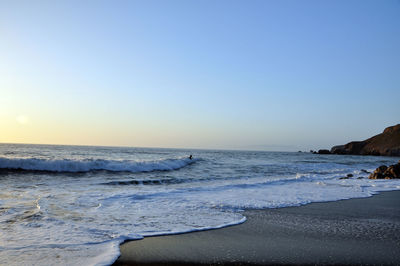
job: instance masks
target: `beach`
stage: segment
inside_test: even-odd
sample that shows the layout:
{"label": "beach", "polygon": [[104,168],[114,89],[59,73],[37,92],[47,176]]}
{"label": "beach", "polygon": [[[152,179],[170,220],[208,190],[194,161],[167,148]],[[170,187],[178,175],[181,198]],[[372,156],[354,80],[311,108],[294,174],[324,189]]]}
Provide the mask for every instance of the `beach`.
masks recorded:
{"label": "beach", "polygon": [[245,223],[220,229],[189,233],[185,234],[146,237],[142,240],[128,241],[120,246],[121,256],[113,265],[269,265],[298,265],[302,264],[315,265],[398,265],[400,261],[400,190],[380,193],[371,197],[310,204],[296,207],[256,210],[247,210],[242,214],[248,219]]}
{"label": "beach", "polygon": [[[392,157],[340,155],[322,155],[309,153],[201,150],[154,149],[125,147],[69,146],[17,144],[0,144],[0,202],[0,265],[95,265],[163,263],[170,264],[335,264],[394,264],[399,261],[399,222],[399,192],[388,192],[400,190],[400,179],[369,179],[367,174],[380,165],[394,165],[400,158]],[[187,154],[195,154],[191,160]]]}
{"label": "beach", "polygon": [[219,0],[47,1],[0,0],[0,32],[4,40],[0,44],[0,266],[42,266],[65,265],[71,266],[150,265],[400,265],[400,160],[400,0],[341,1]]}

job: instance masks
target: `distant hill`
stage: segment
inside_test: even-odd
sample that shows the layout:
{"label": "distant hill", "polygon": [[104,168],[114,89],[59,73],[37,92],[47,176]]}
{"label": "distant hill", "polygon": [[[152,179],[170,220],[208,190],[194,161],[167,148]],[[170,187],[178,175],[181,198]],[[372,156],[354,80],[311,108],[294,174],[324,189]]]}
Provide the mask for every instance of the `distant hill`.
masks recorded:
{"label": "distant hill", "polygon": [[400,124],[386,128],[382,133],[363,141],[355,141],[342,145],[331,147],[333,148],[329,151],[334,154],[341,154],[364,155],[370,155],[393,156],[400,156]]}

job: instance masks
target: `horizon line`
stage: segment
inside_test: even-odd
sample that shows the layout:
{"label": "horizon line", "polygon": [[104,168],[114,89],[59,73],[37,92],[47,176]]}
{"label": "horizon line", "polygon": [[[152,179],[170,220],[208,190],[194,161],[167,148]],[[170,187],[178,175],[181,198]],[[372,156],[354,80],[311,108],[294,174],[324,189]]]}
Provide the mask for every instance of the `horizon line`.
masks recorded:
{"label": "horizon line", "polygon": [[[296,153],[300,152],[305,153],[309,153],[309,151],[298,150],[298,151],[273,150],[259,149],[258,150],[254,149],[229,148],[196,148],[190,147],[186,148],[172,147],[158,147],[154,146],[152,147],[140,146],[118,145],[103,145],[81,144],[71,144],[49,143],[36,143],[14,142],[1,142],[0,140],[0,145],[4,144],[19,145],[33,145],[56,146],[67,146],[90,147],[98,147],[121,148],[134,148],[157,149],[164,149],[187,150],[198,150],[221,151],[239,151],[262,152],[292,152]],[[273,146],[279,146],[278,144]]]}

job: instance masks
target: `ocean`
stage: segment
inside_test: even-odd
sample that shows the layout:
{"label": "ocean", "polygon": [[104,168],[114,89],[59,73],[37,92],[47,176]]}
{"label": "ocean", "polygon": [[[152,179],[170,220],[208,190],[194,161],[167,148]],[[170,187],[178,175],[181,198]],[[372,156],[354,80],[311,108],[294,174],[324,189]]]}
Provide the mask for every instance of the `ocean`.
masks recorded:
{"label": "ocean", "polygon": [[[388,157],[332,155],[319,155],[308,153],[288,152],[238,151],[140,148],[9,144],[0,144],[0,265],[108,265],[113,263],[120,255],[119,246],[123,241],[138,239],[148,236],[171,234],[216,228],[242,223],[247,219],[243,215],[243,209],[276,208],[301,205],[313,202],[333,201],[352,198],[368,197],[381,191],[400,190],[400,180],[369,180],[367,171],[372,171],[381,164],[395,164],[400,158]],[[348,174],[354,174],[351,179],[338,179]]]}

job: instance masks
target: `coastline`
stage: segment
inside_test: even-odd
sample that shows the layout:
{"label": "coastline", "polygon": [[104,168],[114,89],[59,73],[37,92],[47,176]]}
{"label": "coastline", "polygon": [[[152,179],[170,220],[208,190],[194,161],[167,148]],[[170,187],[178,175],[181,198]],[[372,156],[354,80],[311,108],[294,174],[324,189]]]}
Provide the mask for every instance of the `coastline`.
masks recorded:
{"label": "coastline", "polygon": [[380,193],[371,197],[350,199],[331,202],[313,203],[301,206],[259,210],[246,210],[243,214],[248,218],[245,223],[220,229],[211,230],[174,235],[147,237],[142,240],[124,242],[120,247],[121,255],[113,265],[275,265],[298,265],[303,264],[316,265],[355,265],[364,264],[397,265],[400,260],[400,191],[390,191]]}

